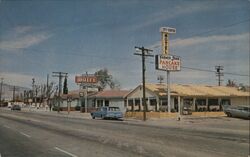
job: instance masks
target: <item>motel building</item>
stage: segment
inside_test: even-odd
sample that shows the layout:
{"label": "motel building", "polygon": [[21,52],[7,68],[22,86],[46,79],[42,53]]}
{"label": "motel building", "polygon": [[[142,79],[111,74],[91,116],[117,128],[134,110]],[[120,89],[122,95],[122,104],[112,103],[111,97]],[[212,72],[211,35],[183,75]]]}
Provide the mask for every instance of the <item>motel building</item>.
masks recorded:
{"label": "motel building", "polygon": [[[222,111],[224,105],[238,105],[249,106],[249,99],[250,95],[249,92],[245,92],[238,89],[234,87],[220,86],[196,85],[190,85],[170,84],[171,92],[170,90],[171,100],[171,112],[178,112],[178,105],[180,105],[182,115],[186,111],[194,112],[215,111]],[[167,84],[146,84],[145,86],[146,100],[146,104],[149,111],[168,111],[167,96]],[[142,97],[143,93],[142,89],[142,85],[139,85],[125,96],[125,106],[127,109],[127,111],[143,111]]]}
{"label": "motel building", "polygon": [[[87,100],[87,104],[88,112],[90,112],[96,110],[96,108],[103,107],[119,107],[122,111],[126,111],[124,100],[124,97],[130,92],[126,90],[105,90],[103,91],[88,91]],[[68,91],[70,92],[66,95],[62,95],[62,102],[60,106],[61,110],[65,111],[68,110],[68,106],[72,112],[73,111],[81,108],[83,113],[84,111],[85,113],[85,99],[84,94],[82,97],[80,93],[84,93],[84,90],[74,90],[72,91]],[[55,101],[54,106],[56,106],[56,102]]]}

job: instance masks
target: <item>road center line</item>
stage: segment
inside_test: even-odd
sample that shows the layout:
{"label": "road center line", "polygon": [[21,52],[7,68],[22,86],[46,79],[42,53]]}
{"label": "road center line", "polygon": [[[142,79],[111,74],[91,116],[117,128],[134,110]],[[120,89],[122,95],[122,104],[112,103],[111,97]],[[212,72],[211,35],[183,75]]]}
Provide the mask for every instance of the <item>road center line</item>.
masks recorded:
{"label": "road center line", "polygon": [[31,137],[31,136],[22,132],[18,132],[21,134],[29,138]]}
{"label": "road center line", "polygon": [[72,157],[77,157],[77,156],[73,154],[61,149],[57,147],[55,147],[53,148],[64,153]]}
{"label": "road center line", "polygon": [[[3,127],[10,129],[10,127],[6,125],[4,125]],[[1,155],[1,154],[0,154]],[[1,156],[0,156],[1,157]]]}

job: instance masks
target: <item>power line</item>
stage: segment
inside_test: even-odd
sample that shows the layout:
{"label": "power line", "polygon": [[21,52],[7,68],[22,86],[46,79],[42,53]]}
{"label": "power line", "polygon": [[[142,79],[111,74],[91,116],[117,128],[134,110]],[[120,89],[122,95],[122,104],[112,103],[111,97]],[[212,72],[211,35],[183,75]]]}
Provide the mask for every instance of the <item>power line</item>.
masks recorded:
{"label": "power line", "polygon": [[[211,70],[198,68],[189,67],[185,66],[181,66],[181,68],[186,69],[197,71],[208,72],[216,73],[216,71],[215,70]],[[245,74],[241,74],[229,72],[223,72],[224,74],[233,75],[246,77],[250,77],[250,75]],[[156,64],[153,62],[146,62],[150,64]]]}
{"label": "power line", "polygon": [[238,21],[238,22],[223,26],[220,28],[213,29],[206,31],[198,33],[195,33],[188,36],[188,37],[197,36],[209,33],[218,31],[224,29],[235,26],[236,25],[241,24],[247,22],[249,22],[250,20],[250,19],[244,19],[246,20]]}

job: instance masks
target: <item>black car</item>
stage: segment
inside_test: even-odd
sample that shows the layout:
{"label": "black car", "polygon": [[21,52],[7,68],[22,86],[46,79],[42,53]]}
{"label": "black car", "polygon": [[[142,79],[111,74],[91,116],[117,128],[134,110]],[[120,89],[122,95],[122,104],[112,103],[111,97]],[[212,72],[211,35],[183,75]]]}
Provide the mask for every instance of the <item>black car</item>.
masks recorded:
{"label": "black car", "polygon": [[20,112],[21,108],[19,105],[13,105],[11,108],[11,110],[19,110]]}

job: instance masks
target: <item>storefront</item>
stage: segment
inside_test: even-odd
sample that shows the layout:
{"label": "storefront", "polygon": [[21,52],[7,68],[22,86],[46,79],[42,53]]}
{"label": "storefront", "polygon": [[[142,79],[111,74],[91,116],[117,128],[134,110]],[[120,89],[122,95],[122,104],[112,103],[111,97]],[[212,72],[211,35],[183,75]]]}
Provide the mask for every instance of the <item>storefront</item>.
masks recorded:
{"label": "storefront", "polygon": [[[249,92],[245,92],[233,87],[219,86],[192,85],[185,85],[173,84],[170,91],[171,97],[171,112],[178,112],[178,106],[180,105],[181,110],[194,111],[200,112],[207,111],[221,111],[225,105],[249,105]],[[146,104],[149,111],[167,111],[168,105],[166,92],[167,87],[166,84],[146,84]],[[142,86],[140,85],[133,90],[125,96],[127,111],[143,111],[142,98]]]}

